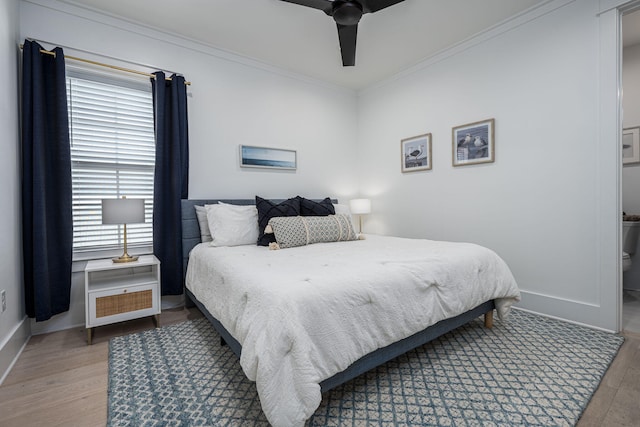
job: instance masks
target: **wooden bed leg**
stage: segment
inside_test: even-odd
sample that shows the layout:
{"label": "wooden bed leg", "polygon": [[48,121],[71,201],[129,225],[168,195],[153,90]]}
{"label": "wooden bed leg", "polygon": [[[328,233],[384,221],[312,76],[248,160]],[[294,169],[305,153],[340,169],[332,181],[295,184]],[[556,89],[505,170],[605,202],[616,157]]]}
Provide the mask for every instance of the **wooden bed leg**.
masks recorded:
{"label": "wooden bed leg", "polygon": [[493,326],[493,310],[489,310],[491,311],[486,312],[484,316],[484,324],[486,328],[492,328]]}

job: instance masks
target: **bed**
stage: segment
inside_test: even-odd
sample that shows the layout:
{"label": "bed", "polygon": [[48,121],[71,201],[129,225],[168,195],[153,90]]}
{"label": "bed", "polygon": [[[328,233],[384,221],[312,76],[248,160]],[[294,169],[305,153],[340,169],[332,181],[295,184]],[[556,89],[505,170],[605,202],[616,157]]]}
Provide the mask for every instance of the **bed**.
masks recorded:
{"label": "bed", "polygon": [[[460,326],[481,315],[485,315],[485,326],[491,327],[494,308],[502,318],[520,297],[515,281],[504,261],[488,249],[472,244],[370,236],[365,240],[317,244],[274,251],[252,245],[223,248],[213,248],[200,241],[200,231],[193,206],[217,203],[217,200],[182,200],[183,258],[186,297],[202,311],[237,356],[247,377],[256,382],[263,409],[270,423],[276,426],[302,426],[320,404],[321,394],[373,368]],[[220,200],[225,203],[251,205],[254,200]]]}

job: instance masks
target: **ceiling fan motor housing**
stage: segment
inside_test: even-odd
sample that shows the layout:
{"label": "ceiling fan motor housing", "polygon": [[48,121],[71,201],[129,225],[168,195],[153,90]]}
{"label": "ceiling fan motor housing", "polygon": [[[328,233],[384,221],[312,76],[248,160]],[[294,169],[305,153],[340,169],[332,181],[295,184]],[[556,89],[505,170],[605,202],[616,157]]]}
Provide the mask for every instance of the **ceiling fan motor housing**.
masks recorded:
{"label": "ceiling fan motor housing", "polygon": [[332,15],[335,22],[341,25],[350,26],[358,24],[363,14],[362,6],[358,2],[352,1],[342,1],[338,0],[333,2],[333,13]]}
{"label": "ceiling fan motor housing", "polygon": [[358,24],[363,14],[376,12],[404,1],[405,0],[281,0],[283,1],[300,5],[323,11],[327,15],[332,17],[336,23],[342,59],[343,66],[355,66],[356,47]]}

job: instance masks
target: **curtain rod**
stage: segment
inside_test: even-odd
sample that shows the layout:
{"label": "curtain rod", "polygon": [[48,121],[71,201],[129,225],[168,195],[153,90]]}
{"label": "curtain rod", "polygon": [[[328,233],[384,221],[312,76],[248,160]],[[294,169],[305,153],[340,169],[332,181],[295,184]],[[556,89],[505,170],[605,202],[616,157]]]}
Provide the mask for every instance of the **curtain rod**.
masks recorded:
{"label": "curtain rod", "polygon": [[[65,59],[68,59],[91,64],[121,71],[126,72],[132,73],[145,76],[152,78],[156,78],[155,74],[152,74],[140,71],[117,66],[86,59],[68,55],[65,55]],[[40,53],[50,55],[55,57],[57,53],[41,49],[40,48]],[[185,85],[190,86],[192,82],[185,81]],[[24,44],[20,44],[20,49],[23,49]],[[170,81],[170,78],[164,79]]]}

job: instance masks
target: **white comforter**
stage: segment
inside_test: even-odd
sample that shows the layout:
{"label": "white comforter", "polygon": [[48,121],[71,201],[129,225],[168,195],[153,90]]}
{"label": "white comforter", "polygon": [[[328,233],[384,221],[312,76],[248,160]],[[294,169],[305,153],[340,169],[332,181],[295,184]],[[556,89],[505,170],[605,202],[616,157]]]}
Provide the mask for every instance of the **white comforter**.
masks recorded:
{"label": "white comforter", "polygon": [[343,370],[362,356],[413,334],[443,319],[458,315],[490,299],[496,299],[498,316],[504,317],[520,294],[512,274],[504,261],[491,250],[474,244],[443,242],[367,235],[367,240],[318,244],[275,251],[256,246],[216,247],[200,244],[192,250],[187,271],[186,285],[208,309],[242,345],[241,365],[248,379],[255,381],[264,413],[273,426],[300,426],[314,413],[321,401],[320,382]]}

